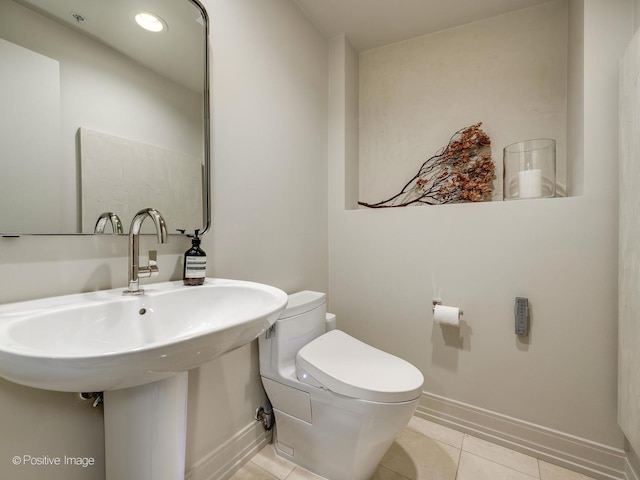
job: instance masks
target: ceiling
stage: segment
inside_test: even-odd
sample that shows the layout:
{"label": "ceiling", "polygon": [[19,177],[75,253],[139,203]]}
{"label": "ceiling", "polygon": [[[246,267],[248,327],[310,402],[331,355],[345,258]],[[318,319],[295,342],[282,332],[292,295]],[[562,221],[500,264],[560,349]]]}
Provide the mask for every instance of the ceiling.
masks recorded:
{"label": "ceiling", "polygon": [[[201,94],[204,86],[205,38],[201,12],[188,0],[154,0],[150,2],[146,0],[17,0],[15,1],[85,35],[101,42],[179,84]],[[147,32],[137,26],[133,20],[133,16],[140,11],[150,11],[165,20],[168,26],[167,31],[157,34]],[[85,18],[78,23],[73,16],[74,12],[81,15]]]}
{"label": "ceiling", "polygon": [[[203,27],[200,14],[189,0],[107,0],[15,0],[92,37],[98,39],[175,81],[197,92],[202,92]],[[502,14],[549,1],[545,0],[293,0],[328,39],[345,34],[358,52]],[[142,6],[153,5],[152,10],[166,20],[169,25],[168,31],[160,35],[151,35],[134,26],[129,17],[137,2]],[[71,15],[75,11],[86,17],[86,21],[78,24]]]}
{"label": "ceiling", "polygon": [[549,0],[294,0],[301,9],[328,39],[345,34],[357,51],[362,51],[476,21],[547,2]]}

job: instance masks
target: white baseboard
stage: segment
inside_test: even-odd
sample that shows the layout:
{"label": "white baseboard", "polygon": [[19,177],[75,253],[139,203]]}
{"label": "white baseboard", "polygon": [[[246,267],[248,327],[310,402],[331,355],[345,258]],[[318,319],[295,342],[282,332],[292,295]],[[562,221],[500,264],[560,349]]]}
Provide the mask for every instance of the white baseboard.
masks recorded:
{"label": "white baseboard", "polygon": [[634,467],[631,462],[627,459],[626,458],[625,465],[625,479],[628,480],[640,480],[640,471],[639,469]]}
{"label": "white baseboard", "polygon": [[600,480],[640,480],[625,474],[628,461],[624,451],[619,449],[537,425],[433,394],[424,391],[415,415],[529,455]]}
{"label": "white baseboard", "polygon": [[265,431],[261,423],[253,421],[222,445],[191,466],[185,474],[185,480],[227,480],[259,451],[271,441],[271,432]]}
{"label": "white baseboard", "polygon": [[627,453],[627,457],[625,463],[625,476],[626,480],[640,480],[640,461],[631,448],[629,447],[630,451]]}

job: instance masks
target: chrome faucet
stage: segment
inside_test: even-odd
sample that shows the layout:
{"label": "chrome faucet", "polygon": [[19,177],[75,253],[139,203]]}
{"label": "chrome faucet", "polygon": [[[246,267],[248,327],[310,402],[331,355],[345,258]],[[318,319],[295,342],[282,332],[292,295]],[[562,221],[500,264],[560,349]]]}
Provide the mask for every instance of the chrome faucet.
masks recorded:
{"label": "chrome faucet", "polygon": [[131,224],[129,232],[128,271],[128,289],[123,292],[124,295],[141,295],[144,291],[139,286],[139,279],[154,276],[158,274],[157,258],[157,251],[149,251],[149,266],[139,266],[139,236],[142,224],[146,217],[151,218],[155,226],[157,235],[158,243],[165,243],[168,241],[166,225],[163,216],[155,209],[149,207],[138,212],[134,217]]}
{"label": "chrome faucet", "polygon": [[94,234],[104,234],[104,232],[107,222],[110,221],[112,226],[113,234],[122,234],[123,230],[121,221],[117,214],[110,212],[103,212],[99,217],[95,225],[94,230]]}

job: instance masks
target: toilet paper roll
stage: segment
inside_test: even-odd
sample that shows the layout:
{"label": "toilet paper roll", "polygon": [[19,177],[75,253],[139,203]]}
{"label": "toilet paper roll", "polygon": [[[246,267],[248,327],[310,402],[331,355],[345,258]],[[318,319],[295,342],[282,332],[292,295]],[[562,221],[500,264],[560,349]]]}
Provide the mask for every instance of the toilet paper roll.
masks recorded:
{"label": "toilet paper roll", "polygon": [[460,309],[456,307],[440,305],[435,305],[434,314],[434,321],[441,324],[446,325],[459,326],[460,316]]}

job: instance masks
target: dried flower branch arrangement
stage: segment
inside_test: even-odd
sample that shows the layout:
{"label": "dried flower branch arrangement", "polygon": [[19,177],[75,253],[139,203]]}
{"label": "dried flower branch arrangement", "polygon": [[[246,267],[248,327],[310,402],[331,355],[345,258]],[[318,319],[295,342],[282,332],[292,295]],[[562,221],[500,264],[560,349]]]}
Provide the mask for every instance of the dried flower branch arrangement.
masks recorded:
{"label": "dried flower branch arrangement", "polygon": [[431,205],[466,202],[477,202],[491,200],[495,175],[495,166],[491,156],[491,140],[481,128],[482,123],[477,123],[454,133],[448,144],[435,155],[424,162],[416,175],[404,186],[400,192],[388,199],[377,203],[357,202],[361,205],[371,208],[384,208],[426,204]]}

